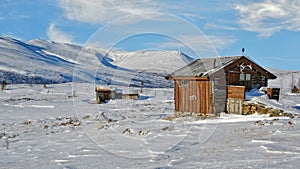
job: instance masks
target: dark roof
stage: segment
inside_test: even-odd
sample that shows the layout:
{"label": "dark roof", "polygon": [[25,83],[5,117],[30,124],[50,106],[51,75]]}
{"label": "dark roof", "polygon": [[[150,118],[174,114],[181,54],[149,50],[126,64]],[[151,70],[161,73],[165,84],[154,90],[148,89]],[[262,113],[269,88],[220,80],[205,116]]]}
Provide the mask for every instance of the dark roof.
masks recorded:
{"label": "dark roof", "polygon": [[173,77],[188,77],[186,76],[193,77],[207,77],[215,73],[229,65],[234,62],[242,58],[244,58],[250,61],[258,66],[263,70],[271,75],[276,78],[276,76],[271,73],[263,68],[261,67],[249,58],[244,56],[229,56],[227,57],[223,57],[207,58],[203,58],[195,60],[187,65],[175,71],[167,76],[166,78],[169,79]]}
{"label": "dark roof", "polygon": [[207,58],[203,58],[195,60],[187,65],[183,67],[168,75],[169,76],[175,77],[182,76],[190,76],[203,77],[213,73],[221,69],[225,66],[241,58],[243,56],[233,56],[229,57],[223,57]]}

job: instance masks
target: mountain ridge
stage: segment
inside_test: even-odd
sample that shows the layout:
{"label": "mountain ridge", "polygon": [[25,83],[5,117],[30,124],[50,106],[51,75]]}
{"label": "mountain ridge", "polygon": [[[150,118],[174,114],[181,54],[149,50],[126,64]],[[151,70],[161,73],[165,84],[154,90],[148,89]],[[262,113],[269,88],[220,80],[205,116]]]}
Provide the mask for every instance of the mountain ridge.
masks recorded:
{"label": "mountain ridge", "polygon": [[[184,65],[193,59],[188,56],[178,51],[140,51],[134,52],[116,51],[112,51],[105,53],[105,49],[94,48],[90,47],[83,47],[78,45],[66,43],[59,43],[47,40],[35,39],[25,42],[9,37],[0,36],[0,54],[1,58],[0,65],[0,80],[4,80],[10,83],[61,83],[75,81],[100,83],[119,84],[128,85],[128,81],[147,81],[146,86],[152,87],[157,86],[159,87],[170,86],[170,82],[164,81],[164,75]],[[151,60],[155,60],[155,64],[147,65]],[[116,60],[122,58],[122,62]],[[160,61],[165,58],[164,62]]]}

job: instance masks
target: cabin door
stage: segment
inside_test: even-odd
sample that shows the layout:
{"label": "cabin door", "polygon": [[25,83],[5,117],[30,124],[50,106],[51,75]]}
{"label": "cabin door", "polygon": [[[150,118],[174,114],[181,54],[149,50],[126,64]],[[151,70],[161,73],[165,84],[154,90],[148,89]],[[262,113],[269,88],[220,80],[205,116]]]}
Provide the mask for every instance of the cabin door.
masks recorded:
{"label": "cabin door", "polygon": [[198,84],[199,82],[192,80],[181,80],[180,84],[179,82],[179,87],[177,91],[178,97],[177,95],[178,107],[177,109],[181,112],[185,112],[202,113],[201,111],[205,111],[199,108],[204,108],[204,105],[201,105],[204,98],[202,98],[200,90],[201,91],[203,87],[203,86]]}
{"label": "cabin door", "polygon": [[210,96],[209,85],[209,81],[205,81],[187,80],[182,80],[175,84],[175,111],[184,112],[191,112],[196,113],[207,114],[209,113],[210,105]]}
{"label": "cabin door", "polygon": [[240,73],[238,72],[232,72],[228,73],[228,84],[231,85],[239,85],[240,77]]}
{"label": "cabin door", "polygon": [[251,74],[247,73],[241,73],[240,76],[240,85],[245,86],[246,90],[251,90],[252,88],[252,82],[251,78],[252,80]]}

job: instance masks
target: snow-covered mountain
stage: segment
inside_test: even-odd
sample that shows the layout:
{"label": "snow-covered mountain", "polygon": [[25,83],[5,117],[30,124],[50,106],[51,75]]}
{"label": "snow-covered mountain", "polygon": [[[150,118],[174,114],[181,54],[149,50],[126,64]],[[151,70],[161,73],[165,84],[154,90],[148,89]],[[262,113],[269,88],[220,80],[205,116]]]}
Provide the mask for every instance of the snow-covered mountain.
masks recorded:
{"label": "snow-covered mountain", "polygon": [[277,79],[271,80],[269,80],[269,86],[272,87],[277,87],[281,89],[281,93],[290,93],[293,86],[300,88],[300,72],[298,71],[285,71],[272,68],[266,68],[269,70],[277,76]]}
{"label": "snow-covered mountain", "polygon": [[8,37],[0,37],[0,54],[1,58],[0,65],[0,80],[5,80],[9,83],[58,83],[74,81],[93,82],[103,84],[136,85],[143,80],[145,86],[152,87],[157,87],[170,86],[171,82],[165,80],[163,76],[183,66],[192,60],[189,56],[177,51],[141,51],[135,52],[117,51],[106,53],[104,49],[100,49],[89,47],[84,48],[78,45],[62,43],[58,43],[39,39],[35,39],[27,42],[23,42],[19,40]]}
{"label": "snow-covered mountain", "polygon": [[112,60],[113,58],[113,63],[118,66],[134,70],[142,70],[147,71],[160,72],[164,73],[169,72],[169,73],[174,71],[193,60],[194,59],[178,51],[145,51],[127,52],[117,51],[115,52],[109,52],[109,56]]}

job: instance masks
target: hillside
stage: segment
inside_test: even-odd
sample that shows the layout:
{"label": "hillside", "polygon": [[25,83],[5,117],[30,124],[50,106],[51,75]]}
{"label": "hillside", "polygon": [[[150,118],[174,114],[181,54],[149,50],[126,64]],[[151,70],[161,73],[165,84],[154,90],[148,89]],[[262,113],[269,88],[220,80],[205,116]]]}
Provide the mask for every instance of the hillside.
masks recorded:
{"label": "hillside", "polygon": [[[86,82],[100,84],[110,84],[128,86],[138,86],[143,80],[145,87],[163,87],[172,86],[172,82],[163,79],[165,75],[172,72],[193,60],[194,59],[178,51],[136,51],[132,52],[124,51],[112,51],[108,52],[104,49],[89,46],[84,48],[78,45],[36,39],[25,42],[9,37],[0,37],[0,54],[1,58],[0,65],[0,80],[5,80],[9,83],[36,83],[40,84],[61,83],[74,81]],[[290,71],[283,71],[272,68],[266,68],[275,74],[278,78],[269,82],[270,87],[280,87],[282,93],[286,93],[290,92],[293,85],[300,87],[300,72]]]}
{"label": "hillside", "polygon": [[289,94],[290,93],[292,88],[294,85],[299,88],[300,88],[300,72],[296,71],[284,71],[272,68],[267,68],[277,76],[277,79],[273,80],[269,80],[269,86],[272,87],[277,87],[281,88],[281,93],[285,94]]}
{"label": "hillside", "polygon": [[90,47],[84,48],[78,45],[62,43],[58,43],[39,39],[35,39],[27,42],[23,42],[9,37],[0,37],[0,53],[1,59],[0,72],[1,80],[5,80],[9,83],[61,83],[75,81],[89,82],[101,84],[132,85],[136,85],[143,80],[145,86],[152,87],[161,87],[172,86],[171,82],[165,80],[163,76],[181,67],[193,59],[177,51],[145,51],[133,52],[119,51],[106,54],[103,49],[92,48]]}
{"label": "hillside", "polygon": [[107,55],[112,59],[114,64],[119,66],[133,70],[145,71],[160,72],[165,74],[170,73],[185,65],[193,60],[194,59],[178,51],[145,51],[127,52],[117,51],[115,52],[111,52]]}

